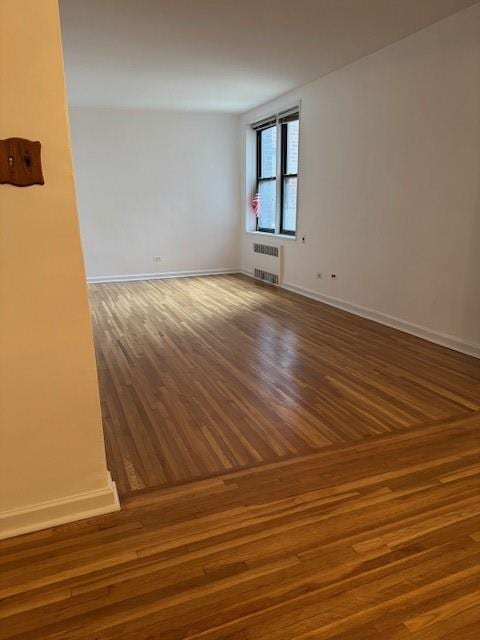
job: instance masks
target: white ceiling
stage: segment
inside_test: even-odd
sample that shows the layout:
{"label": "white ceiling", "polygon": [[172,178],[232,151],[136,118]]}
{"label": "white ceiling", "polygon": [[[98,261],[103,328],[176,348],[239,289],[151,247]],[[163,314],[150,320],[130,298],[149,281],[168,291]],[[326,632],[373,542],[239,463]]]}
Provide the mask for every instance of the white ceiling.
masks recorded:
{"label": "white ceiling", "polygon": [[478,0],[60,0],[69,100],[72,105],[132,108],[242,112],[370,53],[472,4]]}

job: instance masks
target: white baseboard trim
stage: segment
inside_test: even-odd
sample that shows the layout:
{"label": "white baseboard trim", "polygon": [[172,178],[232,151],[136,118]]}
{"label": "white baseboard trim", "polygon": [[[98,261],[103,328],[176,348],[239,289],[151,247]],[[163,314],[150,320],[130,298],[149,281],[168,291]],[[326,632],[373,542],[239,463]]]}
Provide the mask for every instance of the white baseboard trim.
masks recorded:
{"label": "white baseboard trim", "polygon": [[107,486],[104,488],[31,505],[17,509],[0,512],[0,539],[3,539],[44,529],[59,525],[109,513],[120,510],[120,504],[115,483],[108,472]]}
{"label": "white baseboard trim", "polygon": [[163,279],[185,277],[207,276],[240,273],[240,268],[222,268],[218,269],[203,269],[188,271],[179,271],[151,273],[128,274],[86,277],[89,284],[102,283],[123,282]]}
{"label": "white baseboard trim", "polygon": [[[285,282],[283,282],[280,287],[293,292],[364,318],[378,322],[382,324],[426,340],[480,359],[480,344],[469,342],[453,336],[432,330],[427,328],[375,310],[340,299],[330,296],[325,295],[303,287]],[[248,271],[242,270],[243,274],[253,278],[253,273]]]}

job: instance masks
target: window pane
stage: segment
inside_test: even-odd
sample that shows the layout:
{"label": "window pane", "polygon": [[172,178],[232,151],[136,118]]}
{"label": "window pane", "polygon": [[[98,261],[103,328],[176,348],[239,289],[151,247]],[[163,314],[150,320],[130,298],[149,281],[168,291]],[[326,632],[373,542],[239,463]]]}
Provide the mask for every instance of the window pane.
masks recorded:
{"label": "window pane", "polygon": [[286,174],[298,174],[298,152],[299,130],[299,120],[287,122],[287,151]]}
{"label": "window pane", "polygon": [[283,212],[282,230],[285,231],[296,232],[296,219],[297,197],[297,177],[291,178],[286,177],[284,181],[284,189]]}
{"label": "window pane", "polygon": [[276,180],[271,180],[267,181],[259,182],[259,198],[260,202],[259,223],[259,228],[270,229],[275,229],[276,215]]}
{"label": "window pane", "polygon": [[261,139],[261,162],[260,167],[261,173],[261,177],[274,177],[276,174],[276,169],[277,155],[276,157],[277,130],[276,126],[260,131]]}

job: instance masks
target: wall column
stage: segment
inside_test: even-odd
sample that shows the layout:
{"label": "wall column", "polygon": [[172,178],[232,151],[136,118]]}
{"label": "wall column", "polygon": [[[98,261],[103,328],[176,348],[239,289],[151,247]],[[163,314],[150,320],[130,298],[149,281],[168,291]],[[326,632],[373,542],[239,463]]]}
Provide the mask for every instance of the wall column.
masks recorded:
{"label": "wall column", "polygon": [[118,498],[106,465],[96,369],[82,252],[77,215],[64,79],[63,60],[57,0],[1,0],[0,5],[0,138],[21,137],[41,142],[45,185],[20,188],[0,184],[0,538],[119,509]]}

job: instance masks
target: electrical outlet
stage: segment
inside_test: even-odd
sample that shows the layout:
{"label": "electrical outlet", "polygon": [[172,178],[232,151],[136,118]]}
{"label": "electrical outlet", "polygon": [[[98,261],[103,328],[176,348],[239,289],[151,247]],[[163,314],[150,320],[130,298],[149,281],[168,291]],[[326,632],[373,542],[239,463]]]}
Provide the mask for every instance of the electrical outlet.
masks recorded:
{"label": "electrical outlet", "polygon": [[156,263],[161,262],[161,256],[153,256],[153,262]]}

